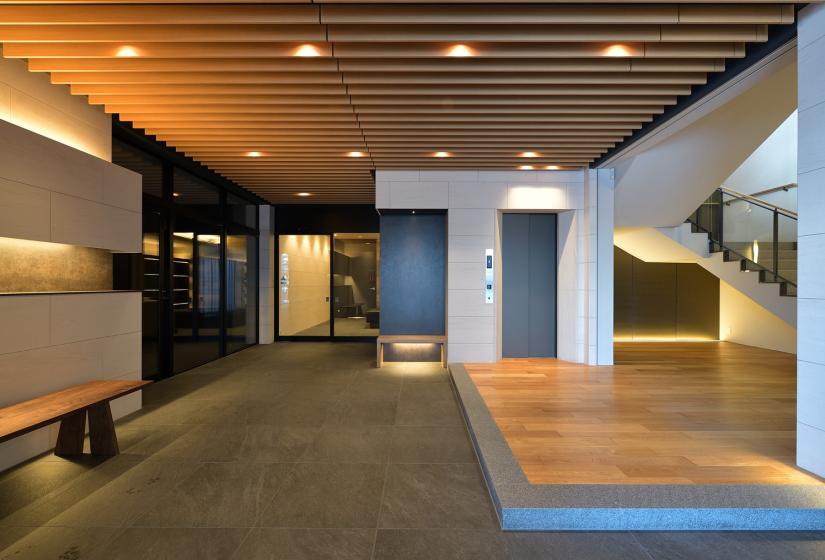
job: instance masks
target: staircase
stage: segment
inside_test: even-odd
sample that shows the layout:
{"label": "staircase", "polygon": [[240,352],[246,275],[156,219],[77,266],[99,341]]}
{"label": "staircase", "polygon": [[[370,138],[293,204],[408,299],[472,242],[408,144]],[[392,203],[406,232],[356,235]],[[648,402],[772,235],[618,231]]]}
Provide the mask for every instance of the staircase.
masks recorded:
{"label": "staircase", "polygon": [[[724,188],[717,189],[687,220],[693,234],[704,234],[709,253],[722,253],[722,261],[737,263],[741,272],[754,273],[760,283],[777,285],[782,297],[797,297],[797,214],[762,198],[744,194]],[[761,192],[768,193],[778,190],[789,190],[797,185],[784,185]]]}

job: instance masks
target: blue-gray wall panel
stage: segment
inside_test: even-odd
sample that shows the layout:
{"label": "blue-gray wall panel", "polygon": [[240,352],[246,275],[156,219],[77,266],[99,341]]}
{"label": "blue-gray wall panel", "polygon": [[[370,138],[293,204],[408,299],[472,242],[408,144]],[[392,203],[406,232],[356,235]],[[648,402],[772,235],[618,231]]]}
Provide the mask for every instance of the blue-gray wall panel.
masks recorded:
{"label": "blue-gray wall panel", "polygon": [[410,334],[445,334],[446,270],[446,215],[382,215],[381,220],[380,261],[380,332],[387,335]]}

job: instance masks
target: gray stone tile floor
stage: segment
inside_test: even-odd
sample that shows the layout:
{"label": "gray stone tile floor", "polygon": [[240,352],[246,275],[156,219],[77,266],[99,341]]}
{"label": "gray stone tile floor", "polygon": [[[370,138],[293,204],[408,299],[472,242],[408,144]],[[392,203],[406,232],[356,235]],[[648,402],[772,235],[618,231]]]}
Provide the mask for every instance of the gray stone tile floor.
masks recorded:
{"label": "gray stone tile floor", "polygon": [[290,343],[251,348],[156,384],[144,391],[144,409],[117,422],[122,454],[107,460],[86,457],[72,462],[48,454],[0,474],[0,559],[88,560],[93,559],[372,559],[377,560],[502,559],[506,560],[825,559],[825,533],[501,533],[446,373],[438,364],[390,364],[380,370],[374,368],[374,345],[358,343]]}

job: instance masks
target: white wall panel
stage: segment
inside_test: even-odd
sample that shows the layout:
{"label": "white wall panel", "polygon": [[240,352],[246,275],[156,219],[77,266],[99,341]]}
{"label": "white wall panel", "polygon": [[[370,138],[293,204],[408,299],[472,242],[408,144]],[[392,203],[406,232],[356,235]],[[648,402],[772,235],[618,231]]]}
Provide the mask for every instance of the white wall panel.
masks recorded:
{"label": "white wall panel", "polygon": [[508,183],[490,182],[483,183],[478,181],[470,182],[460,181],[450,183],[449,192],[449,209],[473,209],[490,208],[494,209],[505,208],[507,204]]}
{"label": "white wall panel", "polygon": [[496,209],[451,209],[448,213],[448,234],[451,236],[486,236],[492,239],[495,229]]}
{"label": "white wall panel", "polygon": [[405,181],[399,182],[393,180],[390,184],[390,199],[394,208],[427,209],[443,209],[448,207],[448,183],[443,181],[418,181],[412,184]]}
{"label": "white wall panel", "polygon": [[0,237],[18,238],[39,241],[50,241],[50,193],[42,189],[0,177]]}
{"label": "white wall panel", "polygon": [[462,262],[475,263],[484,261],[486,249],[493,248],[493,241],[490,236],[482,235],[473,236],[471,235],[450,235],[448,242],[448,262]]}
{"label": "white wall panel", "polygon": [[142,252],[142,214],[74,197],[53,193],[51,197],[51,238],[53,242],[99,248],[125,252]]}
{"label": "white wall panel", "polygon": [[23,296],[15,297],[1,296],[0,304],[0,354],[23,351],[34,348],[49,346],[49,296]]}

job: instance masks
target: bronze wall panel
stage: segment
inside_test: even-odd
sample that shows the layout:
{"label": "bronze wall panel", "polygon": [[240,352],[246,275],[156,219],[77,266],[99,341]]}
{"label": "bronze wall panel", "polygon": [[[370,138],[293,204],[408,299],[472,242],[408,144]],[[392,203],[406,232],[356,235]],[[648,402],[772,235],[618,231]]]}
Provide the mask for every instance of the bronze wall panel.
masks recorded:
{"label": "bronze wall panel", "polygon": [[45,292],[86,291],[103,291],[112,289],[112,274],[113,264],[112,253],[106,250],[51,243],[4,238],[0,238],[0,293]]}
{"label": "bronze wall panel", "polygon": [[695,263],[648,263],[640,260],[616,247],[614,251],[614,336],[619,339],[686,338],[717,339],[719,332],[719,280]]}

